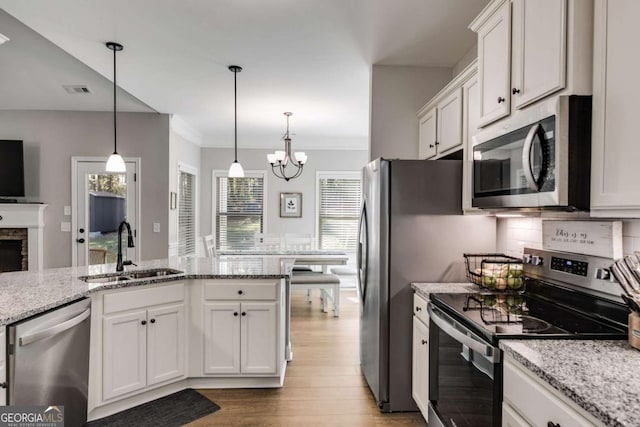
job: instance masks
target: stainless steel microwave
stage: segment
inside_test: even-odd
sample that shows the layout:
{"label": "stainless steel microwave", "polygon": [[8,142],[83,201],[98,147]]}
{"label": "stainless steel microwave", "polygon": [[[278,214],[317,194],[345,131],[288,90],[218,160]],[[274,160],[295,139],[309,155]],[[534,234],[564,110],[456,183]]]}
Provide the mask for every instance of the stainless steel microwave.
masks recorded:
{"label": "stainless steel microwave", "polygon": [[498,124],[474,136],[472,157],[473,165],[473,190],[472,205],[479,208],[501,210],[505,209],[534,208],[569,210],[588,210],[590,203],[591,131],[591,96],[570,95],[556,97],[516,113],[503,124]]}

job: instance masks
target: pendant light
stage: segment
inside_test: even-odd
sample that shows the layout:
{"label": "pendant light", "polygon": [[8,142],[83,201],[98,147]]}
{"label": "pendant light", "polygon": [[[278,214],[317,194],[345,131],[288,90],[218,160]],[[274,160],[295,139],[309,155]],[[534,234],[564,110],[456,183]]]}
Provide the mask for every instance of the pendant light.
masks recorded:
{"label": "pendant light", "polygon": [[113,118],[114,140],[114,152],[109,157],[106,164],[106,172],[115,172],[122,173],[126,172],[126,166],[123,158],[117,151],[117,126],[116,103],[116,52],[124,50],[121,44],[113,42],[106,42],[106,47],[113,51]]}
{"label": "pendant light", "polygon": [[307,155],[303,152],[297,152],[292,156],[291,144],[291,140],[289,132],[289,118],[294,113],[288,112],[283,113],[287,119],[287,125],[286,132],[283,137],[285,144],[285,151],[278,150],[267,155],[268,163],[271,165],[273,174],[277,177],[288,181],[301,175],[304,165],[307,161]]}
{"label": "pendant light", "polygon": [[244,171],[242,165],[238,162],[237,157],[237,73],[242,71],[242,67],[235,65],[231,65],[227,68],[234,73],[234,161],[231,165],[229,169],[228,176],[230,178],[244,178]]}

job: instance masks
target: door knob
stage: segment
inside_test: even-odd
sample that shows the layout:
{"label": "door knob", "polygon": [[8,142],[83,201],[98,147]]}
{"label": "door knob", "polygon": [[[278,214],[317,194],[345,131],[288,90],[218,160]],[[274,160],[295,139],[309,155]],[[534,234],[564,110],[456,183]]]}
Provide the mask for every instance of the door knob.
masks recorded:
{"label": "door knob", "polygon": [[234,312],[233,314],[234,316],[238,316],[238,312]]}
{"label": "door knob", "polygon": [[80,228],[79,230],[79,234],[80,232],[81,234],[85,232],[84,228]]}
{"label": "door knob", "polygon": [[146,320],[142,320],[141,323],[142,325],[146,325],[147,323],[147,321]]}
{"label": "door knob", "polygon": [[421,340],[422,345],[426,345],[428,342],[427,340]]}
{"label": "door knob", "polygon": [[155,319],[150,319],[150,323],[154,324],[156,321]]}
{"label": "door knob", "polygon": [[81,243],[85,243],[85,239],[84,238],[83,238],[76,239],[77,242],[83,244]]}
{"label": "door knob", "polygon": [[521,93],[520,92],[520,90],[516,88],[512,88],[512,93],[513,95]]}
{"label": "door knob", "polygon": [[246,316],[246,312],[242,312],[241,314],[242,316]]}
{"label": "door knob", "polygon": [[501,97],[498,97],[497,101],[498,103],[502,103],[505,102],[505,98]]}

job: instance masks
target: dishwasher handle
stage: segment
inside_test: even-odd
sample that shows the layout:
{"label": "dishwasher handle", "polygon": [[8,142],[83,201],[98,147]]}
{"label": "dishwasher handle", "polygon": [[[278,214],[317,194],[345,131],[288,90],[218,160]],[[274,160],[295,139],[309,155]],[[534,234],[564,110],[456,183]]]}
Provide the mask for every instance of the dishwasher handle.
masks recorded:
{"label": "dishwasher handle", "polygon": [[91,315],[91,309],[87,308],[86,310],[77,316],[51,327],[29,334],[23,336],[19,338],[19,346],[26,346],[37,341],[56,335],[74,327],[81,323]]}

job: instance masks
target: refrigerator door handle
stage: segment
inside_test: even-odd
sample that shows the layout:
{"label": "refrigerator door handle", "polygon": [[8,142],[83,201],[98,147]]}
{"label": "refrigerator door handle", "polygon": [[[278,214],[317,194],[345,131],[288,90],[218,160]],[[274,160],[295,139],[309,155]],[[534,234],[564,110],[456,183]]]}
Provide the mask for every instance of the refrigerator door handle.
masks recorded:
{"label": "refrigerator door handle", "polygon": [[23,336],[19,338],[19,346],[26,346],[32,343],[61,333],[76,326],[89,317],[91,313],[91,309],[89,308],[77,316],[54,326]]}
{"label": "refrigerator door handle", "polygon": [[364,304],[366,289],[367,268],[368,258],[368,245],[367,241],[368,231],[368,227],[366,209],[366,205],[363,201],[361,212],[360,223],[358,230],[358,239],[357,262],[357,280],[361,299]]}

